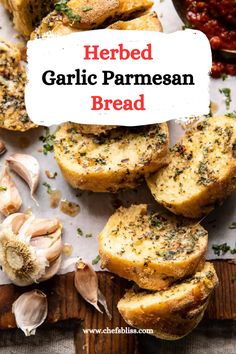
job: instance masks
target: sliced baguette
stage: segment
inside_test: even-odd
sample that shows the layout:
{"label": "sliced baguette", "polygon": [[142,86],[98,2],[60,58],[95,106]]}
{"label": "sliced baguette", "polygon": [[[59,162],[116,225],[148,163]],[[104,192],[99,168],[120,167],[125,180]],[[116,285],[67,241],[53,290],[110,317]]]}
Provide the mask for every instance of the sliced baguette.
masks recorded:
{"label": "sliced baguette", "polygon": [[[153,2],[149,0],[83,0],[80,1],[76,0],[70,0],[67,4],[68,8],[72,10],[74,16],[80,16],[80,21],[69,21],[68,17],[61,12],[53,11],[43,19],[39,27],[35,30],[31,36],[31,39],[43,37],[47,33],[67,34],[75,31],[88,30],[96,28],[104,28],[111,23],[121,19],[129,19],[140,15],[151,8],[153,4]],[[89,11],[84,11],[85,8],[90,9]]]}
{"label": "sliced baguette", "polygon": [[148,213],[147,205],[142,204],[140,205],[133,205],[128,208],[121,207],[111,216],[102,232],[99,234],[99,251],[101,258],[101,266],[120,276],[136,282],[139,287],[150,290],[156,290],[165,289],[177,280],[192,275],[203,260],[207,249],[208,235],[206,230],[198,223],[174,216],[168,213]]}
{"label": "sliced baguette", "polygon": [[39,0],[0,0],[3,5],[12,15],[14,25],[17,31],[26,38],[30,36],[31,32],[39,25],[41,20],[51,11],[54,9],[54,5],[55,1],[53,0],[43,0],[45,1]]}
{"label": "sliced baguette", "polygon": [[208,303],[209,297],[218,282],[216,273],[212,264],[207,262],[204,266],[202,270],[198,272],[193,276],[172,286],[168,289],[164,291],[154,292],[147,292],[133,289],[126,292],[125,296],[118,302],[118,309],[125,321],[132,326],[143,329],[153,329],[153,335],[159,338],[169,340],[174,340],[182,338],[195,328],[201,320]]}
{"label": "sliced baguette", "polygon": [[217,204],[221,204],[227,196],[236,190],[236,120],[233,118],[223,116],[217,117],[207,118],[185,133],[184,137],[171,149],[170,158],[170,164],[151,176],[147,178],[147,183],[155,199],[161,204],[174,213],[193,218],[198,218],[209,213]]}
{"label": "sliced baguette", "polygon": [[97,137],[90,135],[81,134],[77,125],[71,123],[67,123],[62,125],[56,134],[56,140],[54,148],[56,159],[66,180],[75,188],[90,190],[96,192],[104,192],[106,191],[115,192],[120,189],[133,188],[137,186],[144,176],[159,169],[161,167],[168,163],[167,157],[169,138],[167,123],[131,128],[118,128],[110,131],[108,134]]}
{"label": "sliced baguette", "polygon": [[26,72],[25,68],[21,63],[21,52],[17,46],[4,40],[5,39],[0,38],[0,128],[17,131],[26,131],[37,126],[31,122],[26,112],[24,97],[24,91],[26,80]]}
{"label": "sliced baguette", "polygon": [[108,29],[121,30],[138,30],[153,31],[162,32],[163,30],[161,23],[158,18],[156,12],[149,12],[144,15],[129,21],[118,21],[109,26],[108,25]]}

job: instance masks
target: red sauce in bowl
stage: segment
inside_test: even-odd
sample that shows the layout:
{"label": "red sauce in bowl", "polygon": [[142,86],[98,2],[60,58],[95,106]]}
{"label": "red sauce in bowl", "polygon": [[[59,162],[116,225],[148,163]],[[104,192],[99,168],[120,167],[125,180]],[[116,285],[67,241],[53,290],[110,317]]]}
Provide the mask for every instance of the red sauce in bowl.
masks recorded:
{"label": "red sauce in bowl", "polygon": [[[186,12],[186,17],[191,26],[205,33],[209,40],[213,50],[225,49],[228,50],[236,50],[236,0],[217,0],[199,1],[185,0]],[[212,76],[219,77],[223,72],[230,75],[236,75],[236,65],[223,63],[214,60],[212,70]]]}

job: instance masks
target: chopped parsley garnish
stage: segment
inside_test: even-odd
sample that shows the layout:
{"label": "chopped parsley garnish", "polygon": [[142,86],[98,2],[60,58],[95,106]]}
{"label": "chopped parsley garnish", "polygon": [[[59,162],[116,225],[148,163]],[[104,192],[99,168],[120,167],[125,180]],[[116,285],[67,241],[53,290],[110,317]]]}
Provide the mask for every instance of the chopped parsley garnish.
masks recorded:
{"label": "chopped parsley garnish", "polygon": [[219,89],[219,92],[222,94],[224,94],[225,98],[226,109],[228,110],[230,107],[230,103],[232,102],[231,95],[231,89],[227,88],[222,88],[224,89]]}
{"label": "chopped parsley garnish", "polygon": [[234,248],[232,248],[226,243],[222,243],[224,244],[218,244],[220,245],[214,244],[213,243],[212,248],[213,250],[215,255],[220,256],[224,255],[230,251],[231,254],[236,254],[236,244]]}
{"label": "chopped parsley garnish", "polygon": [[83,236],[83,231],[79,228],[77,228],[77,233],[79,236]]}
{"label": "chopped parsley garnish", "polygon": [[48,152],[52,152],[54,150],[54,146],[55,136],[54,134],[50,134],[50,132],[49,128],[45,128],[46,130],[45,135],[39,137],[39,140],[43,142],[43,152],[46,156],[48,153]]}
{"label": "chopped parsley garnish", "polygon": [[87,238],[91,238],[92,236],[92,234],[90,233],[88,234],[86,234],[85,237]]}
{"label": "chopped parsley garnish", "polygon": [[233,223],[229,226],[229,229],[236,229],[236,221],[235,222],[231,222]]}
{"label": "chopped parsley garnish", "polygon": [[87,12],[93,10],[93,7],[83,7],[82,10],[83,12]]}
{"label": "chopped parsley garnish", "polygon": [[50,185],[51,184],[46,183],[48,182],[43,182],[43,186],[45,186],[47,190],[47,193],[50,194],[52,193],[52,189]]}
{"label": "chopped parsley garnish", "polygon": [[224,81],[227,79],[228,75],[226,73],[222,73],[221,75],[221,79]]}
{"label": "chopped parsley garnish", "polygon": [[0,186],[0,191],[6,191],[7,189],[7,187],[5,186]]}
{"label": "chopped parsley garnish", "polygon": [[106,161],[102,158],[97,158],[95,159],[96,163],[103,165],[106,165]]}
{"label": "chopped parsley garnish", "polygon": [[98,263],[100,260],[100,255],[97,256],[97,257],[92,260],[92,265],[94,265],[98,264]]}
{"label": "chopped parsley garnish", "polygon": [[236,111],[234,111],[232,112],[224,114],[228,117],[232,118],[236,118]]}
{"label": "chopped parsley garnish", "polygon": [[74,14],[72,9],[69,7],[67,5],[68,0],[59,0],[55,5],[55,9],[57,12],[61,12],[61,13],[65,14],[70,22],[80,22],[81,20],[81,16],[79,15]]}

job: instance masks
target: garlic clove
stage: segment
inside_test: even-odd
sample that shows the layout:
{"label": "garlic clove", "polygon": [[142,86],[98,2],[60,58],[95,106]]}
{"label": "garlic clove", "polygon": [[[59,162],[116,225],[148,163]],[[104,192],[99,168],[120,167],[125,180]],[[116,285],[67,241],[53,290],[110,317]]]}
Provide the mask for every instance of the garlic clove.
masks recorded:
{"label": "garlic clove", "polygon": [[3,215],[7,216],[10,214],[17,212],[20,208],[22,204],[22,200],[18,190],[16,186],[9,173],[9,169],[5,166],[1,177],[0,178],[0,211]]}
{"label": "garlic clove", "polygon": [[63,245],[62,246],[61,233],[61,226],[56,232],[50,235],[45,236],[41,236],[33,238],[30,241],[30,245],[36,247],[37,249],[37,253],[40,253],[44,255],[48,262],[52,262],[53,261],[61,254]]}
{"label": "garlic clove", "polygon": [[33,196],[33,195],[37,188],[39,183],[39,179],[40,169],[39,164],[35,157],[31,156],[32,155],[16,153],[8,157],[7,161],[11,169],[17,173],[29,186],[31,192],[31,196],[33,200],[35,200]]}
{"label": "garlic clove", "polygon": [[26,234],[31,236],[32,237],[51,234],[57,230],[59,228],[60,224],[59,220],[56,218],[54,219],[35,219],[31,224],[28,229],[27,228]]}
{"label": "garlic clove", "polygon": [[12,311],[15,316],[16,323],[18,328],[19,328],[24,332],[26,336],[34,335],[37,329],[45,320],[47,316],[48,310],[48,304],[46,295],[42,291],[38,290],[32,290],[34,291],[27,292],[23,294],[14,302],[12,307]]}
{"label": "garlic clove", "polygon": [[53,277],[59,271],[61,264],[62,257],[60,255],[58,258],[51,263],[50,263],[49,267],[46,268],[46,271],[45,274],[37,281],[41,282],[45,281]]}
{"label": "garlic clove", "polygon": [[[59,261],[54,264],[54,262],[61,256],[62,250],[62,241],[61,236],[62,230],[62,226],[58,221],[58,227],[56,231],[50,234],[47,233],[52,230],[52,226],[51,219],[49,219],[49,229],[48,231],[45,225],[45,236],[41,236],[31,237],[31,235],[26,235],[27,230],[29,230],[31,224],[36,221],[34,215],[26,215],[26,221],[18,228],[18,232],[14,233],[12,229],[12,225],[10,221],[15,220],[13,217],[6,222],[1,224],[0,231],[0,263],[4,271],[14,284],[21,286],[28,285],[40,281],[42,277],[49,277],[54,275],[56,267],[59,265]],[[46,224],[46,219],[42,219]]]}
{"label": "garlic clove", "polygon": [[9,216],[3,221],[2,226],[7,227],[7,226],[12,228],[11,229],[14,234],[17,234],[24,223],[27,219],[27,215],[23,213],[14,213]]}
{"label": "garlic clove", "polygon": [[97,275],[92,266],[89,264],[82,261],[78,261],[75,266],[75,271],[74,284],[77,290],[82,297],[89,303],[95,307],[98,311],[102,313],[98,305],[98,282]]}
{"label": "garlic clove", "polygon": [[45,268],[48,264],[48,263],[45,257],[37,257],[35,249],[19,239],[17,235],[13,234],[10,228],[3,228],[0,232],[0,263],[3,270],[9,278],[15,284],[20,286],[24,286],[29,285],[38,280],[45,272]]}

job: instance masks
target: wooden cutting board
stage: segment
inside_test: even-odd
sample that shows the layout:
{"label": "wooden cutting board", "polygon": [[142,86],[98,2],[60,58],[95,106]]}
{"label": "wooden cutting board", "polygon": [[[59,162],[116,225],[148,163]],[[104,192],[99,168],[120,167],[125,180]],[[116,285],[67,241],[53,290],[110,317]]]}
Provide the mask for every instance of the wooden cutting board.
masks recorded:
{"label": "wooden cutting board", "polygon": [[[112,315],[111,321],[105,314],[102,315],[85,302],[77,293],[73,285],[73,273],[69,273],[65,275],[56,276],[49,281],[36,286],[24,288],[20,288],[13,285],[4,285],[0,286],[0,329],[13,328],[16,326],[13,314],[11,312],[12,304],[19,295],[24,292],[34,288],[39,288],[47,294],[49,303],[49,312],[47,322],[52,323],[65,320],[74,319],[80,319],[83,329],[113,329],[127,326],[117,311],[116,304],[123,294],[126,288],[130,287],[129,282],[110,273],[106,272],[98,272],[99,286],[102,292],[106,296],[108,307]],[[212,297],[206,314],[206,318],[214,320],[236,320],[236,281],[231,280],[236,274],[236,262],[216,260],[218,261],[213,261],[219,278],[219,285]],[[136,340],[136,336],[129,334],[84,334],[80,326],[75,334],[75,342],[76,354],[99,354],[103,353],[112,354],[132,354],[137,353]]]}

